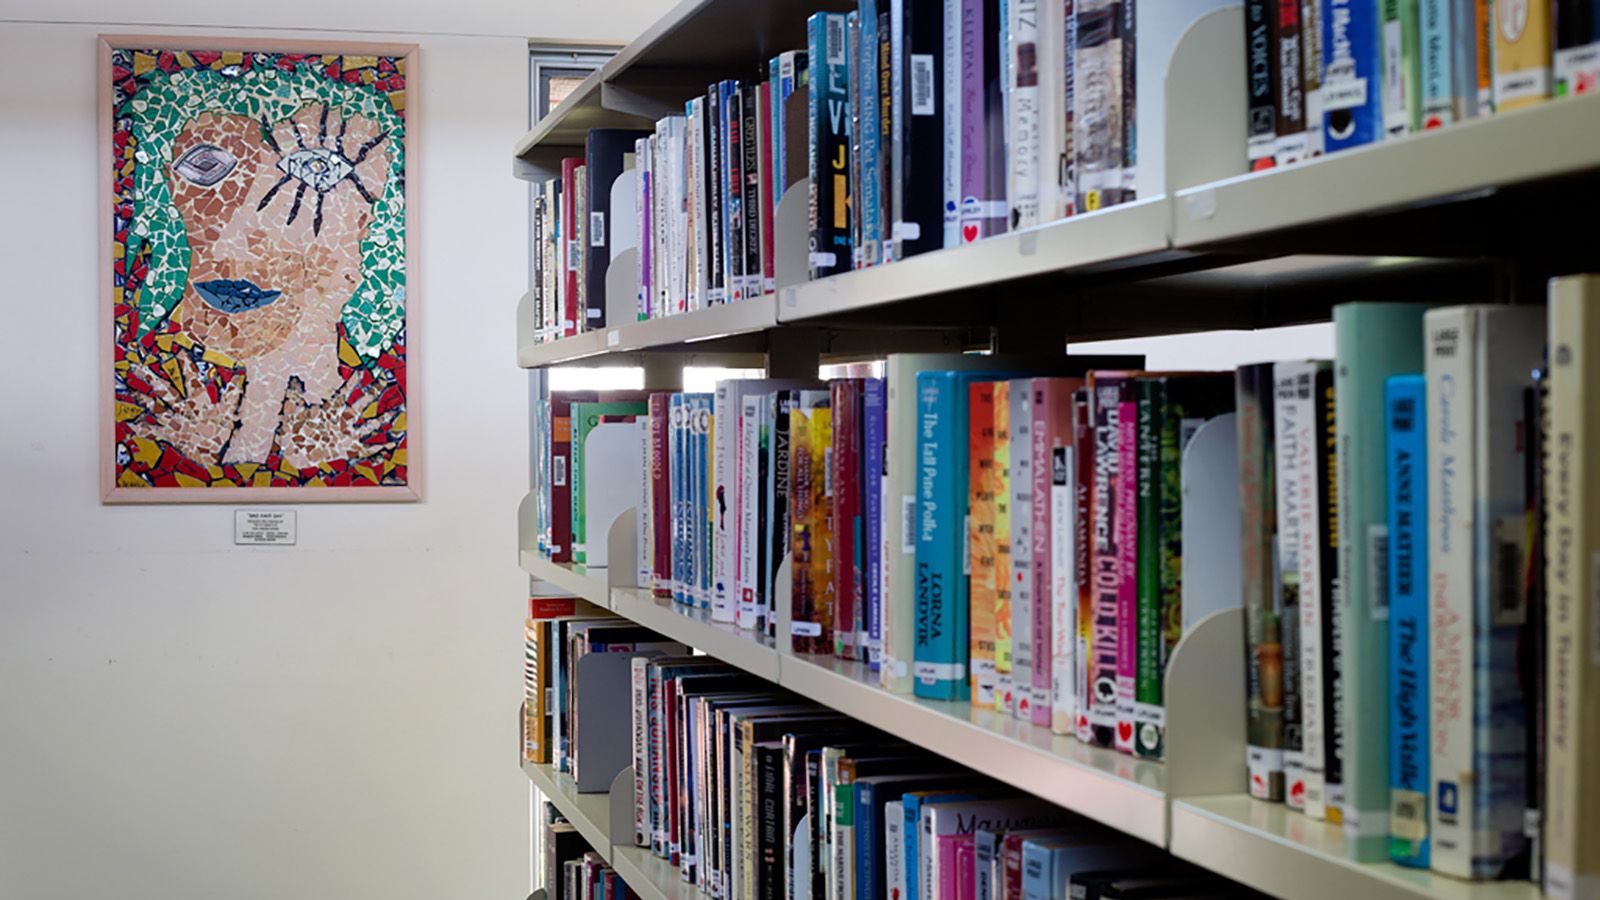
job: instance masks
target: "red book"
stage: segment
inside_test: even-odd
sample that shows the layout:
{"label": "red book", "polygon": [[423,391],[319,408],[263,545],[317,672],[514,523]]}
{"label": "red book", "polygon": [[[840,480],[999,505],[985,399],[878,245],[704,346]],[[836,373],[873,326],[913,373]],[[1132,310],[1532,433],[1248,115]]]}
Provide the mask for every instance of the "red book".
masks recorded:
{"label": "red book", "polygon": [[596,392],[553,392],[550,396],[550,505],[549,516],[550,522],[549,549],[551,562],[566,563],[572,560],[571,482],[570,478],[571,446],[572,434],[571,403],[597,400]]}
{"label": "red book", "polygon": [[1052,492],[1057,465],[1065,465],[1066,453],[1057,461],[1058,448],[1071,447],[1073,436],[1072,393],[1085,385],[1081,378],[1036,378],[1032,380],[1031,429],[1032,450],[1031,485],[1031,520],[1033,589],[1031,722],[1049,728],[1052,717],[1052,686],[1054,651],[1053,624],[1056,605],[1076,601],[1067,597],[1072,587],[1070,566],[1056,566],[1052,555],[1056,545],[1067,548],[1066,541],[1057,541],[1058,525],[1070,521],[1069,515],[1056,509],[1057,499]]}
{"label": "red book", "polygon": [[772,104],[770,81],[761,81],[758,87],[758,126],[760,133],[759,147],[761,256],[763,269],[763,284],[761,293],[771,292],[775,290],[774,220],[777,197],[774,179],[773,163]]}
{"label": "red book", "polygon": [[579,324],[587,313],[578,309],[580,271],[577,262],[580,257],[577,244],[576,197],[580,187],[576,178],[576,170],[585,164],[584,158],[570,157],[562,160],[562,187],[560,231],[563,245],[559,249],[563,282],[561,316],[562,336],[571,336],[577,333]]}
{"label": "red book", "polygon": [[537,596],[529,598],[529,619],[536,619],[554,618],[564,616],[571,616],[575,614],[575,599],[569,596]]}
{"label": "red book", "polygon": [[658,392],[649,396],[649,464],[652,540],[652,594],[658,597],[671,597],[671,566],[672,539],[671,530],[671,467],[668,463],[670,412],[670,393]]}
{"label": "red book", "polygon": [[858,615],[864,601],[864,587],[860,540],[864,530],[860,484],[863,379],[845,378],[830,381],[833,422],[829,480],[832,486],[834,526],[834,653],[842,659],[858,659]]}

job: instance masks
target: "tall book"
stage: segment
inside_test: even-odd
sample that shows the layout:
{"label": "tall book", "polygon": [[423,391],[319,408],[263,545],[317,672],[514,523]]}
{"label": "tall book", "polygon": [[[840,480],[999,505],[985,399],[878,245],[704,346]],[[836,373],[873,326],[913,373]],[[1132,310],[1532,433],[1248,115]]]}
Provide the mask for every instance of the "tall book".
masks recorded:
{"label": "tall book", "polygon": [[995,637],[995,686],[993,697],[995,711],[1009,713],[1015,704],[1015,684],[1013,674],[1013,628],[1012,606],[1014,591],[1011,562],[1012,552],[1012,524],[1010,483],[1012,455],[1010,433],[1010,394],[1004,382],[996,382],[994,395],[995,522]]}
{"label": "tall book", "polygon": [[[1302,703],[1301,594],[1301,505],[1306,497],[1314,497],[1314,489],[1303,482],[1314,481],[1315,439],[1317,431],[1314,415],[1315,366],[1300,362],[1277,362],[1274,369],[1274,404],[1275,518],[1277,528],[1273,547],[1277,557],[1281,633],[1284,659],[1284,801],[1292,808],[1305,809],[1307,793],[1303,714],[1321,714],[1320,696]],[[1321,763],[1314,792],[1321,796]],[[1321,684],[1321,678],[1312,677],[1306,683]],[[1315,817],[1323,818],[1320,805]],[[1320,737],[1320,719],[1315,729]]]}
{"label": "tall book", "polygon": [[1549,343],[1550,349],[1549,438],[1544,483],[1546,487],[1547,615],[1549,651],[1547,657],[1548,714],[1544,824],[1544,889],[1551,898],[1600,897],[1600,860],[1593,851],[1600,843],[1600,772],[1593,766],[1594,748],[1600,740],[1600,639],[1596,635],[1600,614],[1593,600],[1600,578],[1595,566],[1600,554],[1600,482],[1596,475],[1596,460],[1600,458],[1600,419],[1586,395],[1600,374],[1600,284],[1592,275],[1553,279],[1550,292]]}
{"label": "tall book", "polygon": [[899,43],[892,48],[894,69],[891,81],[894,161],[891,188],[891,236],[896,260],[943,247],[944,230],[943,193],[944,85],[942,77],[944,46],[944,11],[942,3],[890,0],[892,36]]}
{"label": "tall book", "polygon": [[1121,405],[1122,385],[1132,377],[1129,373],[1091,372],[1089,385],[1091,426],[1093,430],[1094,461],[1091,506],[1093,545],[1091,561],[1093,593],[1089,621],[1089,640],[1086,659],[1088,690],[1087,717],[1091,742],[1101,746],[1113,746],[1116,740],[1120,617],[1121,559],[1120,542],[1125,533],[1119,524],[1120,467]]}
{"label": "tall book", "polygon": [[1557,98],[1593,92],[1600,85],[1600,10],[1592,0],[1556,0],[1553,13],[1554,49],[1552,63],[1553,93]]}
{"label": "tall book", "polygon": [[849,103],[847,53],[845,35],[846,17],[836,13],[815,13],[808,20],[807,58],[809,63],[810,149],[808,169],[810,178],[809,221],[810,232],[809,265],[812,279],[850,270],[851,260],[849,225],[848,117]]}
{"label": "tall book", "polygon": [[1398,136],[1420,129],[1419,79],[1419,19],[1418,0],[1382,0],[1383,101],[1385,131],[1388,136]]}
{"label": "tall book", "polygon": [[852,83],[853,117],[858,126],[854,138],[860,149],[859,156],[861,161],[857,192],[853,199],[859,210],[861,229],[859,255],[863,265],[872,266],[881,262],[884,243],[884,187],[886,174],[879,164],[884,136],[880,104],[888,98],[880,85],[880,44],[887,36],[880,33],[880,11],[887,13],[887,0],[862,0],[858,3],[859,21],[859,45],[856,49],[855,60],[860,78]]}
{"label": "tall book", "polygon": [[1048,482],[1042,493],[1049,495],[1043,532],[1048,541],[1046,578],[1049,603],[1049,643],[1051,664],[1048,674],[1048,696],[1042,702],[1036,697],[1035,710],[1043,706],[1049,711],[1048,723],[1055,734],[1072,734],[1077,707],[1075,686],[1078,597],[1078,583],[1087,571],[1081,564],[1075,421],[1077,396],[1082,390],[1082,381],[1048,379],[1035,406],[1045,412],[1045,442],[1048,447],[1049,468],[1043,470]]}
{"label": "tall book", "polygon": [[716,305],[727,301],[726,268],[727,243],[725,207],[726,187],[724,182],[726,167],[725,95],[722,82],[709,84],[705,98],[705,127],[706,135],[704,164],[706,200],[707,264],[706,305]]}
{"label": "tall book", "polygon": [[887,553],[884,539],[886,432],[886,385],[882,378],[869,378],[864,382],[862,438],[863,436],[862,491],[864,514],[863,555],[865,566],[863,574],[865,601],[866,658],[872,671],[877,671],[880,667],[882,642],[883,568]]}
{"label": "tall book", "polygon": [[970,616],[969,655],[970,659],[969,690],[973,705],[987,707],[994,706],[995,678],[995,639],[997,591],[996,524],[998,477],[995,454],[995,389],[1004,389],[1004,383],[977,381],[968,386],[969,431],[968,474],[968,561]]}
{"label": "tall book", "polygon": [[1031,558],[1033,581],[1032,666],[1030,722],[1041,727],[1051,727],[1056,693],[1070,683],[1071,653],[1058,660],[1058,649],[1065,653],[1068,643],[1056,634],[1057,626],[1065,627],[1071,620],[1076,600],[1073,590],[1071,514],[1074,508],[1065,474],[1072,441],[1071,406],[1072,392],[1082,386],[1082,380],[1040,377],[1029,380],[1031,429]]}
{"label": "tall book", "polygon": [[1092,536],[1097,457],[1093,419],[1092,394],[1087,387],[1073,394],[1073,430],[1076,470],[1075,524],[1074,533],[1076,568],[1078,575],[1076,588],[1077,598],[1073,680],[1074,706],[1073,735],[1085,744],[1094,740],[1093,728],[1088,715],[1092,700],[1090,650],[1092,643],[1096,589],[1093,562],[1096,544]]}
{"label": "tall book", "polygon": [[834,585],[831,576],[833,557],[831,497],[827,490],[827,459],[832,433],[828,391],[802,391],[790,417],[791,478],[790,488],[792,527],[791,551],[791,633],[795,653],[827,653],[833,648]]}
{"label": "tall book", "polygon": [[1323,75],[1322,24],[1322,5],[1327,0],[1302,0],[1301,22],[1303,43],[1302,50],[1302,63],[1303,85],[1306,104],[1307,139],[1307,156],[1321,156],[1325,147],[1321,93]]}
{"label": "tall book", "polygon": [[1132,0],[1075,0],[1076,32],[1074,56],[1073,169],[1077,187],[1075,206],[1079,212],[1090,212],[1131,199],[1131,149],[1132,123],[1126,120],[1132,110]]}
{"label": "tall book", "polygon": [[726,236],[725,268],[726,302],[740,302],[748,297],[748,239],[751,222],[746,207],[745,185],[746,147],[746,109],[752,99],[748,83],[730,81],[725,83],[724,129],[725,137],[723,152],[726,163],[724,174],[724,229]]}
{"label": "tall book", "polygon": [[1428,602],[1426,506],[1427,445],[1425,435],[1425,383],[1421,374],[1390,375],[1385,384],[1389,559],[1388,566],[1389,628],[1389,857],[1401,866],[1425,868],[1429,865],[1428,814],[1429,773],[1428,656]]}
{"label": "tall book", "polygon": [[611,259],[611,193],[613,184],[622,173],[638,139],[647,136],[648,132],[625,129],[589,129],[586,140],[585,165],[587,174],[588,244],[585,270],[587,307],[585,314],[588,329],[605,328],[606,289],[605,278]]}
{"label": "tall book", "polygon": [[863,519],[861,464],[863,379],[845,378],[829,382],[833,441],[827,455],[827,483],[832,485],[833,545],[832,579],[835,602],[835,622],[832,652],[843,659],[862,659],[864,648],[858,648],[856,620],[865,600],[864,569],[861,563]]}
{"label": "tall book", "polygon": [[1430,695],[1434,742],[1431,747],[1432,869],[1460,878],[1495,878],[1513,872],[1527,845],[1523,827],[1525,792],[1525,699],[1518,675],[1517,644],[1525,611],[1521,551],[1524,531],[1523,390],[1533,369],[1539,365],[1545,335],[1541,308],[1463,305],[1425,313],[1428,442],[1429,571],[1431,580]]}
{"label": "tall book", "polygon": [[1307,127],[1304,87],[1302,82],[1303,68],[1301,56],[1304,51],[1301,17],[1300,0],[1273,0],[1276,8],[1272,17],[1274,54],[1273,63],[1278,69],[1275,100],[1275,158],[1278,165],[1291,164],[1305,158],[1307,151],[1306,131]]}
{"label": "tall book", "polygon": [[562,323],[562,335],[567,336],[577,333],[586,314],[578,308],[580,282],[582,278],[580,249],[578,242],[578,196],[582,183],[577,172],[584,164],[584,158],[570,157],[562,160],[560,233],[562,240],[560,251],[560,270],[562,278]]}
{"label": "tall book", "polygon": [[1382,66],[1381,17],[1378,0],[1322,0],[1322,43],[1324,67],[1321,95],[1325,149],[1332,152],[1381,140],[1384,133]]}
{"label": "tall book", "polygon": [[1246,134],[1247,164],[1252,172],[1273,167],[1276,163],[1276,78],[1278,71],[1272,51],[1274,0],[1245,0],[1243,10],[1247,111]]}
{"label": "tall book", "polygon": [[1245,620],[1247,713],[1246,760],[1250,796],[1267,800],[1283,801],[1284,729],[1283,669],[1285,663],[1275,585],[1272,543],[1275,532],[1275,497],[1273,364],[1265,363],[1240,367],[1236,375],[1236,395],[1241,515],[1241,579]]}
{"label": "tall book", "polygon": [[1505,111],[1535,104],[1551,97],[1552,34],[1551,3],[1505,2],[1493,6],[1493,94],[1495,111]]}
{"label": "tall book", "polygon": [[942,248],[960,245],[960,217],[962,193],[963,159],[962,152],[964,97],[965,0],[942,0],[942,71],[938,74],[942,88],[943,117],[942,152]]}
{"label": "tall book", "polygon": [[743,156],[741,168],[742,184],[742,208],[744,232],[744,298],[750,299],[762,294],[765,282],[762,246],[763,203],[761,197],[761,155],[762,141],[760,129],[762,118],[759,86],[749,82],[742,89],[741,149]]}
{"label": "tall book", "polygon": [[1008,482],[1010,519],[1011,651],[1013,694],[1008,711],[1023,721],[1031,721],[1033,671],[1035,666],[1033,632],[1035,595],[1033,547],[1033,487],[1034,447],[1032,436],[1032,379],[1018,378],[1005,383],[1009,398],[1010,470]]}
{"label": "tall book", "polygon": [[1127,380],[1122,386],[1117,423],[1117,484],[1115,493],[1116,569],[1117,663],[1115,748],[1122,752],[1132,753],[1134,742],[1133,720],[1138,666],[1139,625],[1138,554],[1141,541],[1138,496],[1140,482],[1139,459],[1139,414],[1137,396],[1141,380]]}
{"label": "tall book", "polygon": [[1422,370],[1422,304],[1350,303],[1336,306],[1333,314],[1337,359],[1335,380],[1338,477],[1338,601],[1340,608],[1343,715],[1342,723],[1346,842],[1359,860],[1381,859],[1387,851],[1389,796],[1388,755],[1388,639],[1390,607],[1387,572],[1391,540],[1387,526],[1384,437],[1384,382],[1391,376]]}

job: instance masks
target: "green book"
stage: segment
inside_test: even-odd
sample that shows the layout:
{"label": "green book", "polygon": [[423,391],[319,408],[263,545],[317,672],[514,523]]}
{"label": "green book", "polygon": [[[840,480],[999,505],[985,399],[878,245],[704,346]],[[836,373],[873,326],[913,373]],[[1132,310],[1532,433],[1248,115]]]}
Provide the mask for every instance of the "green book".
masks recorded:
{"label": "green book", "polygon": [[1381,0],[1384,105],[1385,132],[1391,137],[1421,130],[1421,83],[1419,37],[1420,22],[1418,0]]}
{"label": "green book", "polygon": [[582,565],[586,563],[586,514],[585,472],[583,466],[585,442],[588,435],[596,426],[607,421],[628,421],[648,413],[648,400],[639,401],[575,402],[571,404],[571,420],[572,436],[570,469],[572,506],[573,564]]}
{"label": "green book", "polygon": [[1156,418],[1163,404],[1164,380],[1144,377],[1136,382],[1137,411],[1136,434],[1137,493],[1136,500],[1138,539],[1136,545],[1136,640],[1135,725],[1134,751],[1137,756],[1159,758],[1162,753],[1162,696],[1163,656],[1161,649],[1161,599],[1159,593],[1159,550],[1157,538],[1160,514],[1160,491],[1156,476],[1159,447],[1159,428]]}
{"label": "green book", "polygon": [[1335,420],[1338,509],[1338,596],[1342,625],[1341,648],[1344,821],[1347,850],[1353,858],[1364,861],[1386,859],[1389,803],[1388,764],[1388,687],[1387,512],[1384,399],[1385,380],[1392,375],[1421,371],[1424,365],[1423,304],[1351,303],[1334,307],[1335,347]]}

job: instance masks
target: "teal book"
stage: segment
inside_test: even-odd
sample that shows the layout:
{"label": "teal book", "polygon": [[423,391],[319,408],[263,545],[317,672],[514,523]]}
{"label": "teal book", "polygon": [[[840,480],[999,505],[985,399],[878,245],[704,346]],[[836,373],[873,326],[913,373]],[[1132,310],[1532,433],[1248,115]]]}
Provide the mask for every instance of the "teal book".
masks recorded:
{"label": "teal book", "polygon": [[596,426],[606,421],[630,421],[648,413],[648,400],[632,401],[590,402],[574,402],[571,406],[571,481],[573,549],[573,563],[583,565],[586,561],[586,507],[585,477],[583,465],[585,439]]}
{"label": "teal book", "polygon": [[978,799],[979,794],[972,790],[929,790],[912,792],[902,795],[901,804],[904,812],[903,831],[905,853],[903,860],[906,890],[903,900],[918,900],[921,874],[918,864],[919,854],[920,814],[924,802],[954,802]]}
{"label": "teal book", "polygon": [[914,585],[915,609],[913,672],[913,691],[917,697],[950,701],[969,701],[970,689],[967,673],[969,621],[966,542],[968,447],[969,443],[968,386],[973,381],[1011,377],[1002,373],[974,371],[925,371],[917,373],[917,468],[915,516]]}
{"label": "teal book", "polygon": [[1400,865],[1419,868],[1429,867],[1428,800],[1430,787],[1429,744],[1427,538],[1427,443],[1425,435],[1425,379],[1421,374],[1391,376],[1386,382],[1389,564],[1389,753],[1390,795],[1389,856]]}
{"label": "teal book", "polygon": [[1393,375],[1420,372],[1424,363],[1423,319],[1426,304],[1352,303],[1333,308],[1336,356],[1334,385],[1336,475],[1338,519],[1338,599],[1341,634],[1343,815],[1347,852],[1358,861],[1378,860],[1387,857],[1389,829],[1388,714],[1389,621],[1385,381]]}

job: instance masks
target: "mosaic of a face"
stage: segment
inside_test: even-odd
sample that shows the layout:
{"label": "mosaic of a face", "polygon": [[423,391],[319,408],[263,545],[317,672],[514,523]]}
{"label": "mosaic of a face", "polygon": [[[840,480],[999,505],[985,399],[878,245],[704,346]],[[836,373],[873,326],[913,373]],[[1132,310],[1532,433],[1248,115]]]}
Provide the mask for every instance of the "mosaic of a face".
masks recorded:
{"label": "mosaic of a face", "polygon": [[366,117],[345,117],[323,105],[313,103],[286,120],[270,123],[239,115],[202,113],[190,121],[174,141],[167,178],[192,254],[178,322],[201,343],[240,362],[248,375],[237,428],[228,443],[228,461],[261,460],[272,447],[291,378],[300,379],[303,404],[324,403],[339,387],[337,328],[344,306],[362,279],[361,244],[371,222],[374,199],[382,194],[389,171],[388,135]]}

